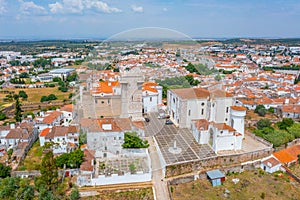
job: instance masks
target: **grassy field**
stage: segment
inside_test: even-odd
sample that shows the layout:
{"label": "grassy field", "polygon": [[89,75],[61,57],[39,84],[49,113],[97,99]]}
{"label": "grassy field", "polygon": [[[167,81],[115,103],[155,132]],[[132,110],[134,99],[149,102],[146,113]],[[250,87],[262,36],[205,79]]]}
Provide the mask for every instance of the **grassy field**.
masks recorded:
{"label": "grassy field", "polygon": [[39,170],[40,165],[42,160],[43,152],[42,154],[43,150],[41,146],[40,148],[40,144],[38,140],[37,142],[34,143],[31,149],[30,149],[22,163],[21,163],[17,169],[18,170],[22,171],[25,170]]}
{"label": "grassy field", "polygon": [[[292,180],[285,174],[281,177],[277,175],[271,174],[267,174],[261,171],[246,171],[240,174],[233,174],[226,177],[226,180],[222,186],[212,187],[211,183],[206,179],[199,180],[188,183],[177,185],[169,186],[174,200],[193,200],[206,199],[210,200],[229,199],[266,199],[271,200],[300,199],[300,195],[299,184]],[[235,185],[232,181],[233,178],[239,178],[240,181]],[[226,198],[225,191],[228,189],[229,193]]]}
{"label": "grassy field", "polygon": [[153,194],[151,186],[150,188],[138,189],[129,191],[125,191],[117,192],[116,191],[112,192],[111,191],[103,192],[100,194],[96,196],[84,197],[80,198],[83,200],[152,200],[154,199]]}
{"label": "grassy field", "polygon": [[[20,90],[21,90],[25,91],[28,96],[28,97],[27,101],[24,101],[24,103],[35,102],[40,102],[41,97],[43,96],[47,96],[50,94],[55,94],[59,100],[69,99],[69,94],[73,91],[67,92],[65,92],[65,93],[58,90],[58,87],[50,88],[35,88],[17,89],[4,89],[0,90],[1,91],[5,91],[3,90],[10,91],[14,91],[16,95],[17,94],[18,94]],[[0,99],[4,99],[7,94],[3,93],[0,93]]]}
{"label": "grassy field", "polygon": [[298,164],[296,165],[291,167],[290,169],[294,174],[300,178],[300,164]]}

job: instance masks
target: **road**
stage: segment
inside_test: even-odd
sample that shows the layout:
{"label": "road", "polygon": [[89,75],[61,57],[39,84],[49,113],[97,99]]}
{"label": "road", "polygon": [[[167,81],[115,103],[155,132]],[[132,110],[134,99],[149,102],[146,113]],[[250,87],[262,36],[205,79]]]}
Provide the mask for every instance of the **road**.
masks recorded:
{"label": "road", "polygon": [[146,135],[149,137],[145,138],[148,140],[150,146],[149,149],[148,148],[151,160],[152,178],[152,182],[154,187],[156,200],[169,200],[169,194],[168,189],[167,182],[164,178],[163,172],[158,153],[157,152],[153,139],[154,135],[160,131],[164,125],[164,120],[158,120],[157,117],[157,113],[153,113],[149,115],[150,121],[151,122],[147,123],[146,130]]}

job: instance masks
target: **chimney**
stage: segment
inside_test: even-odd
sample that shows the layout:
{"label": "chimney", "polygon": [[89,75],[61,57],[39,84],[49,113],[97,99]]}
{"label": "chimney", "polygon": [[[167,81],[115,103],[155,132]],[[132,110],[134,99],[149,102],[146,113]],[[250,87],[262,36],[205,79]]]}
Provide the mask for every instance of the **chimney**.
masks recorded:
{"label": "chimney", "polygon": [[15,124],[11,123],[13,124],[10,124],[10,129],[15,129]]}
{"label": "chimney", "polygon": [[285,99],[285,104],[289,104],[289,99]]}

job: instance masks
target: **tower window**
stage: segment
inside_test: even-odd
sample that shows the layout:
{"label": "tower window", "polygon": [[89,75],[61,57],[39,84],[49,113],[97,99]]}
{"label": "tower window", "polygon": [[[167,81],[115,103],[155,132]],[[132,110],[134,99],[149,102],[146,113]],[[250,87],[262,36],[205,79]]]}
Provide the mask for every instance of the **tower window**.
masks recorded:
{"label": "tower window", "polygon": [[190,117],[191,113],[191,110],[189,110],[188,114]]}
{"label": "tower window", "polygon": [[152,97],[150,97],[150,102],[152,102]]}
{"label": "tower window", "polygon": [[226,107],[226,113],[230,112],[229,111],[229,107]]}
{"label": "tower window", "polygon": [[204,109],[201,109],[201,115],[205,114],[204,113]]}

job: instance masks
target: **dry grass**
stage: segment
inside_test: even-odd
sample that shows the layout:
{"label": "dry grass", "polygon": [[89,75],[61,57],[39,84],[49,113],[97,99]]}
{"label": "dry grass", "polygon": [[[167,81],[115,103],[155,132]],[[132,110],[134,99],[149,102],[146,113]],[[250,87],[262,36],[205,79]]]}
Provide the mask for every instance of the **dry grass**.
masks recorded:
{"label": "dry grass", "polygon": [[291,167],[290,169],[294,174],[300,178],[300,164],[298,164],[296,165]]}
{"label": "dry grass", "polygon": [[[278,200],[291,199],[299,199],[300,195],[299,184],[291,180],[287,175],[283,175],[283,177],[279,177],[273,174],[264,174],[259,171],[246,171],[240,174],[227,176],[226,180],[222,186],[212,187],[211,183],[207,179],[203,180],[199,180],[188,183],[182,184],[175,186],[171,186],[173,191],[172,194],[174,200],[193,200],[206,199],[210,200],[217,199],[215,200],[224,199],[274,199]],[[232,181],[233,178],[238,178],[241,180],[235,185]],[[224,194],[226,189],[230,191],[230,194],[226,198]]]}
{"label": "dry grass", "polygon": [[42,159],[43,154],[42,152],[43,150],[41,146],[40,148],[40,144],[38,140],[37,142],[35,142],[31,149],[30,149],[22,163],[20,164],[17,170],[22,170],[20,171],[26,170],[30,171],[31,170],[39,170]]}
{"label": "dry grass", "polygon": [[[18,94],[20,90],[21,90],[25,91],[28,96],[28,97],[27,101],[24,101],[24,103],[36,102],[40,102],[41,97],[43,96],[47,96],[50,94],[54,94],[57,96],[58,100],[61,100],[68,99],[69,95],[71,92],[72,91],[68,92],[65,93],[58,90],[58,87],[50,88],[35,88],[17,89],[4,89],[0,90],[1,91],[14,91],[16,95],[17,94]],[[0,99],[4,99],[7,94],[3,93],[0,93]]]}
{"label": "dry grass", "polygon": [[83,197],[80,199],[85,200],[152,200],[154,199],[153,194],[151,186],[150,188],[138,189],[133,190],[129,191],[113,191],[102,192],[98,195],[97,196]]}

